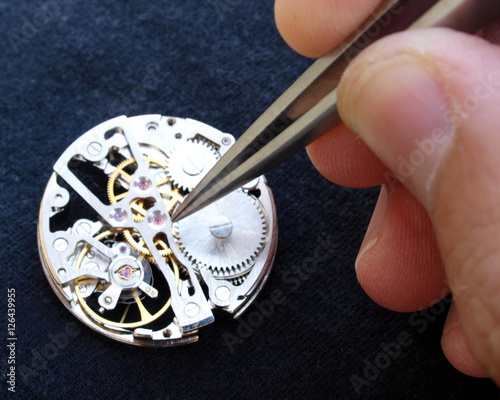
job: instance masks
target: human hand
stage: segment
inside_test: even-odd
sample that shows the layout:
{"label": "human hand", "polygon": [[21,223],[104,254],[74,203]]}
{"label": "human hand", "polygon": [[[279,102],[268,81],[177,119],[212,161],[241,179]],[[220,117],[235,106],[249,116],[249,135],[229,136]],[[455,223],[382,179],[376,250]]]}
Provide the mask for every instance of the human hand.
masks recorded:
{"label": "human hand", "polygon": [[[327,178],[338,184],[351,187],[365,187],[383,184],[381,193],[356,261],[356,271],[359,282],[370,297],[379,304],[392,310],[409,312],[426,308],[453,292],[453,301],[445,325],[441,342],[444,353],[453,366],[468,375],[489,376],[500,384],[500,156],[500,47],[500,20],[481,31],[482,38],[442,29],[433,29],[402,32],[376,42],[355,59],[346,72],[339,86],[339,109],[344,123],[308,147],[308,153],[316,168]],[[277,26],[285,40],[302,55],[317,57],[337,46],[368,17],[381,0],[276,0],[275,9]]]}

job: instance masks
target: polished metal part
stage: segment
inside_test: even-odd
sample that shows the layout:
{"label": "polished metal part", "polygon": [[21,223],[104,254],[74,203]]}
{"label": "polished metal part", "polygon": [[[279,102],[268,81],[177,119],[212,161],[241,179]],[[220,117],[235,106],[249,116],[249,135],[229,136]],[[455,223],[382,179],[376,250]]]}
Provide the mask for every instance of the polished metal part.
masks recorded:
{"label": "polished metal part", "polygon": [[267,235],[267,226],[265,213],[259,202],[241,190],[238,190],[227,195],[200,211],[178,222],[173,225],[179,247],[194,264],[196,269],[208,269],[217,277],[233,277],[240,276],[253,266],[253,262],[264,247]]}
{"label": "polished metal part", "polygon": [[212,168],[220,158],[220,156],[214,147],[208,143],[198,139],[194,140],[184,141],[170,151],[168,155],[168,161],[166,169],[172,183],[181,189],[191,191]]}
{"label": "polished metal part", "polygon": [[[201,232],[208,232],[219,245],[222,240],[231,246],[203,247],[202,257],[211,268],[202,268],[190,255],[197,252],[199,243],[195,239],[189,243],[189,251],[181,247],[179,233],[172,227],[171,214],[189,192],[192,177],[202,178],[209,169],[235,142],[233,137],[197,121],[154,115],[119,117],[95,127],[76,140],[57,161],[42,200],[38,228],[39,251],[44,271],[54,291],[69,310],[86,325],[108,337],[131,344],[149,346],[171,346],[196,341],[198,329],[214,321],[212,309],[218,307],[237,316],[250,304],[261,289],[271,269],[276,249],[277,227],[273,196],[263,176],[251,186],[238,189],[236,201],[233,194],[222,200],[227,207],[211,215],[212,225],[199,227]],[[246,227],[258,227],[258,241],[253,229],[241,230],[234,210],[246,216]],[[220,274],[230,266],[225,260],[236,261],[230,274]],[[233,220],[235,226],[229,229],[227,220]],[[204,166],[199,164],[202,154]],[[200,156],[192,160],[191,155]]]}
{"label": "polished metal part", "polygon": [[280,164],[341,123],[337,107],[337,86],[343,73],[353,58],[371,43],[391,33],[408,29],[435,27],[445,27],[465,32],[474,33],[491,22],[500,15],[500,1],[496,0],[385,0],[371,15],[345,42],[336,49],[317,60],[282,96],[253,123],[237,142],[194,189],[172,216],[173,221],[178,221],[197,211]]}

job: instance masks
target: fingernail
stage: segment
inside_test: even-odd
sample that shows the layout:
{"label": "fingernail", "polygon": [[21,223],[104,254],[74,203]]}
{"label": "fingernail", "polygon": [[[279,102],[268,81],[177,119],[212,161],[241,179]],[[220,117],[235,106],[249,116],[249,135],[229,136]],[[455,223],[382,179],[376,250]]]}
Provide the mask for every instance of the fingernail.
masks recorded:
{"label": "fingernail", "polygon": [[453,131],[447,97],[438,81],[417,58],[410,56],[401,56],[366,67],[356,79],[347,79],[348,83],[341,89],[341,94],[347,98],[343,100],[344,109],[348,122],[376,154],[426,207],[430,207],[430,198],[429,194],[433,180],[452,137]]}
{"label": "fingernail", "polygon": [[388,201],[388,192],[385,184],[381,189],[379,197],[374,211],[358,254],[355,263],[355,268],[357,272],[360,264],[360,260],[365,256],[367,252],[375,246],[377,242],[382,229],[383,223],[385,219]]}

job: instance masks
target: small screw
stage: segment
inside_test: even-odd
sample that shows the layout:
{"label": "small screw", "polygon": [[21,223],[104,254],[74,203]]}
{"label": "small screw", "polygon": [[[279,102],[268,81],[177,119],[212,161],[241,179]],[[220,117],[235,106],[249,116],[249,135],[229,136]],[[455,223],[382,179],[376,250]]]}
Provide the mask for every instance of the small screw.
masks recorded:
{"label": "small screw", "polygon": [[77,233],[82,234],[90,234],[92,229],[91,225],[89,223],[83,222],[79,224],[76,230],[77,230]]}
{"label": "small screw", "polygon": [[100,143],[96,142],[93,142],[88,145],[87,150],[89,154],[96,156],[100,154],[102,150],[102,146]]}
{"label": "small screw", "polygon": [[221,286],[216,289],[216,295],[219,300],[224,301],[228,300],[231,294],[231,292],[229,288],[225,286]]}
{"label": "small screw", "polygon": [[222,144],[227,146],[228,145],[232,144],[231,143],[231,139],[228,137],[223,137],[222,140]]}
{"label": "small screw", "polygon": [[109,296],[106,296],[104,300],[106,304],[111,304],[112,300],[113,299]]}
{"label": "small screw", "polygon": [[64,252],[67,248],[68,247],[68,243],[65,239],[61,238],[59,238],[54,241],[53,245],[56,251],[60,252]]}
{"label": "small screw", "polygon": [[200,308],[196,303],[190,302],[192,303],[188,303],[185,307],[185,314],[189,317],[194,317],[199,314],[200,310]]}
{"label": "small screw", "polygon": [[171,126],[175,125],[176,121],[177,120],[173,118],[169,118],[167,121],[168,125]]}

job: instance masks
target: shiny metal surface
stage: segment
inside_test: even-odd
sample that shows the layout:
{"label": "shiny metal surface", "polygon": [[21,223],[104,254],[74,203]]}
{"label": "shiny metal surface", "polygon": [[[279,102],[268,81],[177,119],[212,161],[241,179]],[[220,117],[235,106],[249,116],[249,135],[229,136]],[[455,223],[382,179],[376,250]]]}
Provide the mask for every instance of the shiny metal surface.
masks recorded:
{"label": "shiny metal surface", "polygon": [[196,341],[198,329],[214,321],[212,309],[218,307],[232,314],[239,313],[253,301],[263,286],[272,267],[277,243],[276,213],[272,194],[264,177],[260,177],[253,185],[242,188],[235,194],[222,199],[220,204],[185,221],[173,231],[171,212],[181,203],[191,188],[234,143],[234,138],[200,122],[155,115],[119,117],[99,125],[75,140],[56,162],[41,203],[38,230],[39,253],[44,271],[54,291],[67,308],[86,325],[112,339],[140,346],[172,346]]}
{"label": "shiny metal surface", "polygon": [[470,33],[474,33],[500,15],[500,0],[414,0],[399,1],[389,0],[383,2],[351,37],[336,49],[317,60],[262,116],[253,123],[237,142],[194,189],[172,216],[173,221],[177,221],[197,211],[283,162],[334,127],[341,123],[337,108],[337,86],[342,74],[352,59],[371,43],[391,33],[402,30],[435,27],[445,27]]}

